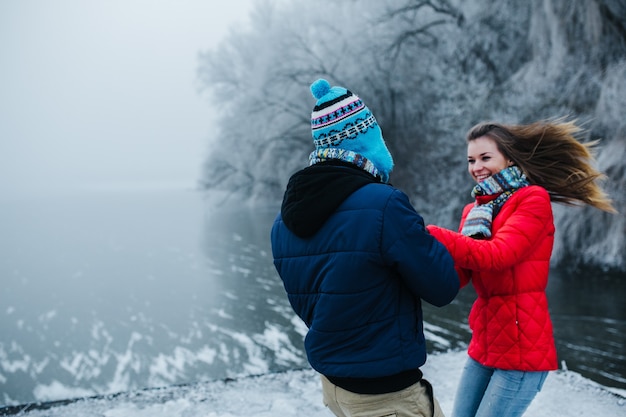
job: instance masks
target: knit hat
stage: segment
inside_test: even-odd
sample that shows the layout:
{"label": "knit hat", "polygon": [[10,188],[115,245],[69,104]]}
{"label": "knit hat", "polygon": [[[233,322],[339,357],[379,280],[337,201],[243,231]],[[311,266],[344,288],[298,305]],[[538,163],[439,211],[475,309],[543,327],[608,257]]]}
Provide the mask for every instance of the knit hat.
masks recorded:
{"label": "knit hat", "polygon": [[345,88],[337,86],[331,87],[327,80],[319,79],[310,86],[312,95],[317,101],[311,116],[312,136],[316,150],[309,155],[311,164],[330,159],[340,159],[353,163],[380,178],[383,182],[387,182],[393,167],[393,159],[385,144],[380,127],[369,109],[360,98]]}

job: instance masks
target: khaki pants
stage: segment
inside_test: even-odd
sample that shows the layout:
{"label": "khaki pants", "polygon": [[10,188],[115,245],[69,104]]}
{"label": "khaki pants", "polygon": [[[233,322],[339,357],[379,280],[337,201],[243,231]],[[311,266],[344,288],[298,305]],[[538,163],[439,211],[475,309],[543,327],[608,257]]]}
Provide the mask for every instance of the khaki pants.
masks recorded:
{"label": "khaki pants", "polygon": [[403,390],[391,393],[370,395],[371,394],[359,394],[348,391],[335,385],[322,375],[323,400],[325,405],[338,417],[443,417],[444,415],[434,395],[431,402],[431,391],[429,382],[423,380]]}

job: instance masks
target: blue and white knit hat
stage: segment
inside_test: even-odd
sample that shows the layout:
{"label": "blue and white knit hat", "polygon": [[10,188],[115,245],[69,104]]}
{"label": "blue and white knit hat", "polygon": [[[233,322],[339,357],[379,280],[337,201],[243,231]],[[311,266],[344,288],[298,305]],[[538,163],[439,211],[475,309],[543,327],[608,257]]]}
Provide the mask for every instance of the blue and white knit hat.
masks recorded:
{"label": "blue and white knit hat", "polygon": [[331,88],[330,84],[325,79],[319,79],[310,86],[312,95],[317,101],[311,116],[311,125],[314,144],[316,149],[310,156],[311,164],[330,159],[341,159],[354,163],[374,175],[380,177],[383,182],[388,182],[390,174],[393,168],[393,159],[384,141],[380,127],[369,109],[360,98],[345,88],[336,86]]}

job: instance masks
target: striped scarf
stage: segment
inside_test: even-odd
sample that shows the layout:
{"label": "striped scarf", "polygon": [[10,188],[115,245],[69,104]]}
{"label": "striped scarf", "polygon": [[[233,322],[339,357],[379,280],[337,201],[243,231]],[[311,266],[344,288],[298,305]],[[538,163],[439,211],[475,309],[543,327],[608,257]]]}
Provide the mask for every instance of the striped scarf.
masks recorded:
{"label": "striped scarf", "polygon": [[341,160],[352,164],[364,170],[374,176],[385,182],[388,180],[368,159],[357,153],[352,151],[338,148],[320,148],[312,152],[309,157],[310,166],[311,165],[333,159]]}
{"label": "striped scarf", "polygon": [[517,166],[511,166],[478,183],[473,189],[471,195],[477,200],[467,216],[461,232],[464,235],[472,237],[477,239],[490,238],[491,234],[492,222],[495,217],[502,206],[511,195],[517,190],[529,185],[526,177]]}

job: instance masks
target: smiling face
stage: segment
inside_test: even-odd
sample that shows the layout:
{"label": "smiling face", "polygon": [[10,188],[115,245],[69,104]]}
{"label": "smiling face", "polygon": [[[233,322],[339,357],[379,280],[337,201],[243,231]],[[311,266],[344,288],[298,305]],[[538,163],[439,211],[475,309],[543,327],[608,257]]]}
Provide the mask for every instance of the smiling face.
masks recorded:
{"label": "smiling face", "polygon": [[495,141],[487,136],[481,136],[468,142],[467,152],[468,158],[468,169],[469,173],[476,182],[480,182],[489,177],[499,172],[503,169],[512,165],[512,162],[500,152]]}

